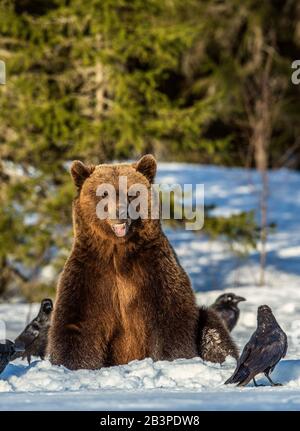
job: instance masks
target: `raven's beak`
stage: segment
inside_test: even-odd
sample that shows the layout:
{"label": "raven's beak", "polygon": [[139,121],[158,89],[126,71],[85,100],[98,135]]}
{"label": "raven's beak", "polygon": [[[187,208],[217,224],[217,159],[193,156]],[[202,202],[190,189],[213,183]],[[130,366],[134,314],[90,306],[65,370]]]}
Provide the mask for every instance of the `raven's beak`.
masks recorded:
{"label": "raven's beak", "polygon": [[240,296],[236,296],[235,301],[237,303],[241,302],[246,301],[246,298]]}

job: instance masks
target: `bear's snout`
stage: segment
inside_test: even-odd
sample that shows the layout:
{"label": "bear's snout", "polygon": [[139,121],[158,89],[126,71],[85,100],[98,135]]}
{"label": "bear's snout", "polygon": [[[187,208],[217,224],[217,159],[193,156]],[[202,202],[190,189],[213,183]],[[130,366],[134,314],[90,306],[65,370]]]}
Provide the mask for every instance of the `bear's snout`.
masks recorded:
{"label": "bear's snout", "polygon": [[113,231],[117,237],[125,237],[128,232],[130,224],[130,220],[127,220],[124,222],[111,223],[111,226]]}

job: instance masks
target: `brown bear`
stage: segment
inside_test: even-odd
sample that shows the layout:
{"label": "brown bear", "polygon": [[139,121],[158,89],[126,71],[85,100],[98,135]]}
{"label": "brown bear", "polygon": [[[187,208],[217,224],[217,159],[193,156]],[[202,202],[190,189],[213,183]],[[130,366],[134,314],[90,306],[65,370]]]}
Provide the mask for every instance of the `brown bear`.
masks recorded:
{"label": "brown bear", "polygon": [[156,162],[153,156],[147,154],[134,164],[105,164],[96,166],[86,165],[79,161],[72,162],[71,173],[79,194],[73,202],[74,241],[72,250],[60,278],[49,340],[50,361],[54,364],[61,364],[70,369],[97,369],[104,366],[118,365],[149,357],[155,360],[170,360],[200,356],[205,360],[222,363],[227,355],[238,356],[237,350],[221,320],[213,311],[198,308],[189,278],[181,266],[172,247],[162,230],[160,219],[142,218],[132,219],[116,204],[116,215],[102,219],[98,217],[96,210],[98,202],[107,197],[107,192],[98,197],[97,189],[99,185],[108,183],[114,187],[118,195],[128,191],[119,189],[119,176],[127,177],[127,187],[137,183],[144,185],[149,191],[156,172]]}

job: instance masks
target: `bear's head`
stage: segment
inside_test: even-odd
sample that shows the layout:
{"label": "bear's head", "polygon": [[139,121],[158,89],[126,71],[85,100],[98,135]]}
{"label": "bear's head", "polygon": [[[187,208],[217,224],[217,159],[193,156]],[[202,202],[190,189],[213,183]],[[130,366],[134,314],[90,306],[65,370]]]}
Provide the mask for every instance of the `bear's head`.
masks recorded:
{"label": "bear's head", "polygon": [[141,232],[150,219],[152,193],[151,188],[156,172],[156,159],[151,155],[145,155],[137,162],[130,164],[117,164],[87,165],[79,161],[73,161],[71,168],[71,174],[78,191],[78,195],[74,203],[75,217],[81,221],[82,226],[88,227],[94,235],[98,235],[105,238],[120,242],[124,242],[136,233]]}

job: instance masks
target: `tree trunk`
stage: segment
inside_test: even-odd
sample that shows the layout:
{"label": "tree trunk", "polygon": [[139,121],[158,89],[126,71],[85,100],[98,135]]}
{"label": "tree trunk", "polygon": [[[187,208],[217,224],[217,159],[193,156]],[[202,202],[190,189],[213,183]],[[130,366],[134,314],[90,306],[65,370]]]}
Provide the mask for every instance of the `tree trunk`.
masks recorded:
{"label": "tree trunk", "polygon": [[267,260],[268,219],[268,205],[267,205],[269,189],[268,168],[268,150],[270,145],[272,129],[272,119],[271,112],[272,106],[270,87],[271,60],[272,61],[271,53],[268,53],[268,55],[263,73],[261,79],[259,87],[260,91],[254,106],[254,112],[252,124],[252,131],[251,144],[254,149],[254,154],[256,167],[260,174],[261,178],[260,209],[260,266],[259,285],[261,286],[265,285],[265,271]]}

